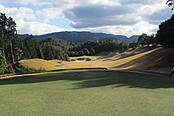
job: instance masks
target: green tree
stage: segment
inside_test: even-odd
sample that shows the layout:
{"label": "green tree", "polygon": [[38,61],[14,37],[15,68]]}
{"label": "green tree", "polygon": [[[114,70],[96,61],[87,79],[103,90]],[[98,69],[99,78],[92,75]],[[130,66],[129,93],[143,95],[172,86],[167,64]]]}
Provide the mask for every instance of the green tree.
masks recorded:
{"label": "green tree", "polygon": [[23,46],[24,58],[31,58],[29,59],[34,58],[40,58],[39,55],[40,50],[39,47],[39,43],[32,35],[28,37],[23,41]]}
{"label": "green tree", "polygon": [[10,17],[6,17],[6,15],[2,13],[0,13],[0,48],[3,53],[3,55],[4,53],[6,58],[8,62],[8,63],[13,64],[11,65],[15,64],[15,63],[17,59],[16,57],[17,57],[15,53],[13,53],[18,51],[15,51],[17,46],[15,47],[14,48],[14,44],[17,40],[17,37],[16,24],[14,20]]}
{"label": "green tree", "polygon": [[3,74],[5,72],[7,63],[6,62],[5,56],[3,54],[1,50],[0,53],[0,74]]}
{"label": "green tree", "polygon": [[157,39],[161,45],[168,47],[174,47],[174,37],[173,39],[174,35],[174,32],[173,34],[174,30],[174,14],[170,19],[163,22],[159,25],[159,30],[157,32]]}

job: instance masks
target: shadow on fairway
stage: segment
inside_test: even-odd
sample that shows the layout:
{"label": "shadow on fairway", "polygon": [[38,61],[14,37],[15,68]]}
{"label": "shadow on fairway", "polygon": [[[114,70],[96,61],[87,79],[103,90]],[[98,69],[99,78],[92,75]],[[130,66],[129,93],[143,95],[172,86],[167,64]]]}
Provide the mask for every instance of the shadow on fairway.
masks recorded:
{"label": "shadow on fairway", "polygon": [[132,88],[146,88],[150,89],[163,88],[173,88],[174,86],[174,78],[172,78],[165,76],[150,75],[146,74],[141,74],[132,72],[112,71],[83,71],[81,72],[63,72],[47,74],[42,75],[28,76],[19,77],[6,79],[1,79],[0,81],[0,85],[17,84],[23,84],[36,83],[47,82],[63,80],[68,81],[74,81],[74,83],[73,83],[75,87],[73,89],[89,88],[94,87],[101,87],[106,86],[119,87],[126,86]]}

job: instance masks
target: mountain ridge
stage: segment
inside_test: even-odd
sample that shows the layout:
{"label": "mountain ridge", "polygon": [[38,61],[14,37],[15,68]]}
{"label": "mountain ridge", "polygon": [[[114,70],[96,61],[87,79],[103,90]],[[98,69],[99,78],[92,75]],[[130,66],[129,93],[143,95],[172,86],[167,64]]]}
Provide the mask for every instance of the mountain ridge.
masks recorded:
{"label": "mountain ridge", "polygon": [[[63,32],[56,32],[50,33],[39,35],[33,35],[36,39],[40,40],[51,37],[58,38],[66,41],[75,42],[83,42],[91,40],[95,40],[108,39],[116,39],[120,41],[126,41],[128,42],[137,41],[137,40],[139,36],[140,35],[134,35],[130,37],[129,37],[122,35],[107,34],[105,33],[96,33],[85,31],[78,32],[76,31],[65,31]],[[24,38],[31,36],[28,34],[18,34],[18,37],[22,39],[26,39]]]}

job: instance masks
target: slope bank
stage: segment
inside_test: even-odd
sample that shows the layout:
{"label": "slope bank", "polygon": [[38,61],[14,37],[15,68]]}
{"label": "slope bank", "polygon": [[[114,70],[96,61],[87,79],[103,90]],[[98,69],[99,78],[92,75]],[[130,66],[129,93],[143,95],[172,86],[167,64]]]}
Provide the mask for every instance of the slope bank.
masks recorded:
{"label": "slope bank", "polygon": [[96,59],[97,60],[78,62],[74,62],[60,61],[54,60],[50,61],[40,60],[42,59],[37,59],[23,60],[19,62],[24,66],[36,69],[44,69],[48,71],[52,70],[65,69],[87,68],[106,68],[110,69],[135,70],[145,70],[159,72],[169,73],[171,69],[174,65],[174,50],[173,48],[153,47],[141,47],[139,48],[134,49],[130,49],[122,53],[113,53],[110,55]]}

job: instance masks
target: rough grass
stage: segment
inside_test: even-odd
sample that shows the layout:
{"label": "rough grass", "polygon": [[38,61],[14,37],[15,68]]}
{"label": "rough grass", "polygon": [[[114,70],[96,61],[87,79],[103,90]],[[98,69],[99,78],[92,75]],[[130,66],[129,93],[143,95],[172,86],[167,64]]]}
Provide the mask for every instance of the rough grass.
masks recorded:
{"label": "rough grass", "polygon": [[0,80],[0,98],[1,96],[0,105],[0,115],[3,116],[173,116],[174,102],[173,95],[174,97],[174,79],[167,77],[153,75],[139,74],[130,72],[102,71],[79,71],[75,72],[57,72],[39,75],[25,76]]}
{"label": "rough grass", "polygon": [[[124,58],[116,60],[115,61],[115,57],[110,57],[108,61],[108,59],[101,59],[93,61],[79,62],[70,62],[62,61],[63,64],[65,64],[58,67],[55,67],[56,64],[57,66],[56,60],[50,61],[48,61],[40,59],[36,59],[24,60],[20,61],[21,64],[28,67],[39,69],[44,68],[42,69],[49,70],[64,69],[81,68],[89,68],[104,67],[109,68],[121,65],[125,63],[127,63],[131,61],[141,57],[150,53],[156,50],[156,49],[148,51],[147,51],[139,54]],[[84,57],[86,57],[85,55]],[[77,58],[76,56],[75,58]],[[96,58],[95,56],[94,58]],[[91,57],[92,59],[92,56]]]}
{"label": "rough grass", "polygon": [[[93,56],[81,56],[84,57],[92,58],[96,59],[97,60],[78,62],[70,62],[53,60],[49,61],[38,59],[25,60],[21,61],[21,64],[30,68],[39,69],[43,69],[48,71],[53,70],[65,69],[84,68],[101,68],[120,69],[126,70],[129,69],[137,69],[154,71],[159,72],[170,73],[171,69],[174,65],[174,60],[173,49],[162,48],[158,47],[144,47],[146,48],[141,47],[143,48],[138,48],[134,50],[129,50],[123,53],[112,55],[110,56],[97,59],[99,57]],[[80,57],[74,57],[74,58],[75,59]],[[69,59],[73,59],[73,58],[71,58]],[[62,62],[60,63],[57,62]]]}
{"label": "rough grass", "polygon": [[[139,58],[143,56],[153,52],[157,50],[158,49],[152,49],[154,50],[149,50],[142,53],[137,54],[132,56],[127,57],[115,60],[116,59],[115,57],[111,57],[108,59],[109,58],[105,59],[106,58],[97,60],[94,61],[80,62],[64,62],[65,65],[63,65],[57,68],[60,69],[64,69],[79,68],[91,68],[102,67],[111,68],[122,65],[126,63],[130,62]],[[124,67],[126,68],[122,68],[125,69],[129,69],[133,67]]]}
{"label": "rough grass", "polygon": [[48,71],[49,70],[53,70],[57,68],[55,67],[56,63],[55,60],[49,61],[41,59],[28,59],[26,60],[21,60],[20,63],[22,65],[25,67],[26,67],[38,70],[44,70]]}

